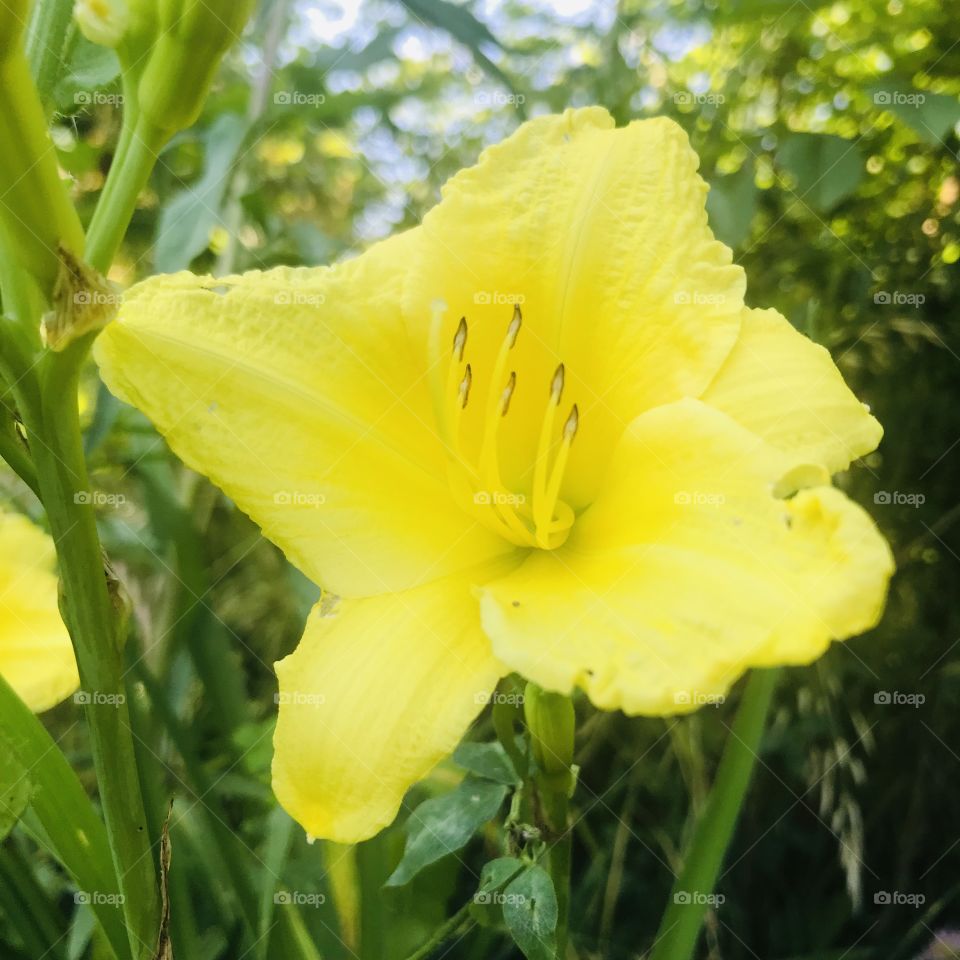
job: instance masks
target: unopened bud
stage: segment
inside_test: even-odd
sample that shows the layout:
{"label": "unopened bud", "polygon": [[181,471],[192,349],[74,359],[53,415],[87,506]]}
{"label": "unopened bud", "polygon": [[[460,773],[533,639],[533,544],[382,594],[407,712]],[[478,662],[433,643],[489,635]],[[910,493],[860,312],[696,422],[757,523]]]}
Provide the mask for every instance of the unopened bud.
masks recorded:
{"label": "unopened bud", "polygon": [[533,755],[542,774],[549,778],[555,778],[565,781],[569,778],[573,757],[575,722],[574,708],[570,698],[564,695],[543,690],[533,683],[528,683],[525,693],[524,708],[526,722],[530,732]]}
{"label": "unopened bud", "polygon": [[129,21],[129,10],[126,0],[76,0],[74,7],[74,18],[82,34],[91,42],[103,46],[113,48],[119,44],[127,29]]}
{"label": "unopened bud", "polygon": [[252,12],[255,0],[160,0],[158,33],[138,88],[139,105],[145,117],[158,128],[169,130],[180,130],[190,126],[198,117],[223,55],[240,36]]}

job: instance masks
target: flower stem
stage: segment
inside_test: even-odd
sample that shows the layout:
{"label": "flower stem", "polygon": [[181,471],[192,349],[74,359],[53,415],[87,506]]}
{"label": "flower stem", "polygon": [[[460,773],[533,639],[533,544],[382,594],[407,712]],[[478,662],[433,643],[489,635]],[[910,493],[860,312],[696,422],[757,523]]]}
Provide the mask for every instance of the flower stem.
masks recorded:
{"label": "flower stem", "polygon": [[750,675],[708,799],[695,828],[682,869],[676,880],[650,956],[650,960],[689,960],[693,955],[708,902],[707,897],[713,890],[747,790],[763,734],[767,715],[779,675],[779,669],[755,669]]}
{"label": "flower stem", "polygon": [[434,932],[428,941],[405,959],[408,960],[425,960],[432,956],[437,947],[451,937],[462,925],[466,925],[468,930],[474,923],[470,915],[471,900],[466,903]]}
{"label": "flower stem", "polygon": [[107,271],[127,229],[135,209],[137,197],[146,184],[160,151],[168,139],[166,132],[144,120],[142,116],[139,120],[125,121],[117,153],[87,232],[85,258],[90,265],[101,272]]}
{"label": "flower stem", "polygon": [[558,915],[556,934],[556,960],[562,960],[566,955],[569,923],[572,850],[572,831],[567,823],[568,811],[568,801],[566,795],[554,806],[554,814],[564,825],[562,834],[552,843],[549,852],[549,870],[557,897]]}
{"label": "flower stem", "polygon": [[89,480],[83,455],[76,397],[79,362],[89,345],[79,340],[62,353],[46,355],[41,363],[41,403],[21,408],[31,443],[39,488],[57,550],[61,583],[61,611],[73,641],[83,690],[89,695],[86,711],[99,790],[111,849],[117,869],[132,958],[152,958],[157,942],[160,914],[159,892],[134,752],[122,667],[123,619],[116,597],[111,595],[89,494]]}
{"label": "flower stem", "polygon": [[575,715],[572,699],[565,695],[545,691],[528,682],[525,693],[524,711],[537,768],[535,778],[549,842],[549,870],[557,898],[558,916],[556,931],[556,958],[561,960],[565,957],[568,937],[572,848],[572,833],[569,823],[569,799],[575,782],[573,766]]}

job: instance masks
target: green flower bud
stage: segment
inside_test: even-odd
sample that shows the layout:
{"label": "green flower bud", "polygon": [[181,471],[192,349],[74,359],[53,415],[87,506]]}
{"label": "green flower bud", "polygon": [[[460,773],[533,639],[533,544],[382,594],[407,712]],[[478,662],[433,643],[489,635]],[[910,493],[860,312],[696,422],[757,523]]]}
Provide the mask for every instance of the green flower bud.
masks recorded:
{"label": "green flower bud", "polygon": [[138,103],[144,117],[152,124],[162,129],[173,131],[188,127],[197,119],[220,62],[227,49],[237,40],[253,10],[255,0],[160,0],[158,34],[138,87]]}
{"label": "green flower bud", "polygon": [[28,15],[29,0],[4,0],[0,5],[0,62],[4,61],[15,51],[19,48],[22,35],[24,31]]}
{"label": "green flower bud", "polygon": [[145,68],[150,52],[158,33],[158,5],[156,0],[126,0],[128,11],[128,20],[127,27],[121,40],[116,49],[125,74],[132,78],[140,75]]}
{"label": "green flower bud", "polygon": [[533,683],[528,683],[525,693],[524,706],[525,719],[530,732],[533,754],[539,769],[546,778],[568,782],[573,758],[575,723],[575,715],[573,705],[569,697],[556,693],[543,690]]}
{"label": "green flower bud", "polygon": [[51,147],[45,114],[20,41],[27,21],[28,0],[0,0],[0,164],[0,243],[4,248],[4,255],[14,260],[38,281],[44,294],[52,288],[58,269],[58,243],[76,254],[83,250],[83,231],[75,209],[60,181],[55,152]]}
{"label": "green flower bud", "polygon": [[74,18],[82,34],[93,43],[107,47],[116,47],[123,37],[129,22],[129,10],[125,0],[76,0],[74,8]]}

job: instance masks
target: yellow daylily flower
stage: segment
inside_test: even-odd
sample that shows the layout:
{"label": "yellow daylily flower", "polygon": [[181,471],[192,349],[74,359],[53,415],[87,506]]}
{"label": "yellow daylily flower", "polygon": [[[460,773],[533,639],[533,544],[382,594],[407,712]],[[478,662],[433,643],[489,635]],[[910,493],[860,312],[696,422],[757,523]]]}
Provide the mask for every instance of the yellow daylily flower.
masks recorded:
{"label": "yellow daylily flower", "polygon": [[51,538],[24,516],[0,510],[0,673],[27,706],[39,713],[54,706],[75,692],[80,684],[70,638],[59,614],[57,577],[55,571],[55,549]]}
{"label": "yellow daylily flower", "polygon": [[281,804],[312,834],[348,843],[370,836],[393,820],[406,790],[452,750],[505,672],[515,670],[551,691],[583,689],[598,707],[654,716],[681,712],[723,692],[750,666],[810,662],[829,645],[876,624],[893,566],[888,547],[865,512],[830,486],[830,475],[877,446],[882,429],[848,389],[826,351],[799,335],[779,313],[744,307],[745,275],[708,229],[698,161],[680,127],[663,118],[616,128],[605,110],[590,108],[532,120],[451,180],[422,224],[330,269],[279,269],[220,279],[177,273],[134,286],[95,351],[111,390],[147,413],[181,459],[219,484],[328,595],[311,615],[298,650],[276,666],[281,690],[273,785]]}

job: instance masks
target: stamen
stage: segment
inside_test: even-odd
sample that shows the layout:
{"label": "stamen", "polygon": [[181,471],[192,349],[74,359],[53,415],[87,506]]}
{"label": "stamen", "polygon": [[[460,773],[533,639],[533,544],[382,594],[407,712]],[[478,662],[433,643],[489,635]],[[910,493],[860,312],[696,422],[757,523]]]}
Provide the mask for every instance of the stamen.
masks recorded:
{"label": "stamen", "polygon": [[[435,300],[431,306],[432,312],[428,342],[429,379],[431,396],[435,415],[441,436],[445,445],[449,445],[450,438],[448,412],[450,392],[449,374],[449,364],[445,364],[445,359],[442,344],[442,331],[446,305],[442,300]],[[446,380],[443,375],[445,368],[448,372]]]}
{"label": "stamen", "polygon": [[463,411],[468,404],[472,383],[472,369],[471,364],[467,363],[461,380],[456,391],[456,399],[452,415],[452,434],[451,451],[455,460],[466,466],[460,451],[459,436]]}
{"label": "stamen", "polygon": [[551,381],[550,396],[538,440],[532,488],[533,514],[535,528],[548,525],[550,518],[542,516],[546,498],[547,474],[555,414],[561,400],[565,383],[565,366],[561,362],[556,369]]}
{"label": "stamen", "polygon": [[551,398],[555,404],[559,405],[562,395],[565,383],[565,367],[563,363],[559,363],[551,383]]}
{"label": "stamen", "polygon": [[[476,472],[463,456],[460,449],[460,428],[462,412],[468,401],[472,379],[472,371],[469,363],[461,370],[468,334],[468,329],[465,317],[461,317],[453,338],[451,355],[445,359],[442,341],[442,329],[446,305],[441,301],[434,301],[429,343],[431,390],[433,397],[439,434],[455,471],[465,476],[469,483],[475,484],[478,479]],[[446,359],[446,378],[441,380]]]}
{"label": "stamen", "polygon": [[[516,373],[512,372],[503,390],[498,394],[494,388],[495,384],[502,382],[509,354],[516,344],[522,323],[522,316],[519,306],[515,306],[512,318],[498,352],[491,377],[479,461],[479,472],[493,501],[504,492],[499,466],[498,436],[500,420],[507,414],[516,383]],[[529,531],[517,516],[510,503],[493,503],[493,507],[499,518],[520,537],[529,538]]]}
{"label": "stamen", "polygon": [[465,372],[458,389],[458,394],[459,406],[461,410],[466,407],[469,399],[470,390],[472,385],[472,365],[468,363],[465,368]]}
{"label": "stamen", "polygon": [[508,382],[502,393],[501,402],[501,416],[505,416],[508,414],[511,400],[515,389],[517,376],[514,370],[510,375]]}
{"label": "stamen", "polygon": [[458,324],[452,343],[452,352],[447,371],[445,397],[455,395],[459,401],[455,404],[451,420],[449,446],[454,459],[461,459],[459,440],[461,414],[467,403],[472,381],[472,371],[469,362],[461,377],[460,366],[463,360],[468,336],[468,328],[466,320],[462,315]]}
{"label": "stamen", "polygon": [[522,314],[519,305],[515,305],[513,315],[507,332],[508,349],[512,349],[515,344],[522,325]]}
{"label": "stamen", "polygon": [[577,404],[574,404],[564,426],[564,438],[572,442],[577,432],[579,423],[579,413]]}
{"label": "stamen", "polygon": [[577,404],[574,404],[564,425],[562,442],[552,469],[542,509],[539,513],[536,525],[536,538],[539,546],[549,550],[549,538],[554,515],[573,440],[577,432],[579,424],[579,413]]}
{"label": "stamen", "polygon": [[453,355],[458,363],[463,361],[464,353],[468,335],[468,329],[465,317],[461,317],[453,341]]}
{"label": "stamen", "polygon": [[515,385],[515,374],[511,374],[512,385],[508,384],[500,395],[495,392],[494,385],[502,382],[509,353],[515,346],[522,322],[522,318],[519,308],[515,306],[514,313],[498,352],[490,379],[491,387],[487,402],[480,458],[481,475],[499,483],[499,473],[497,445],[498,420],[507,412],[503,407],[505,399],[508,409],[509,403],[508,389],[511,396]]}

